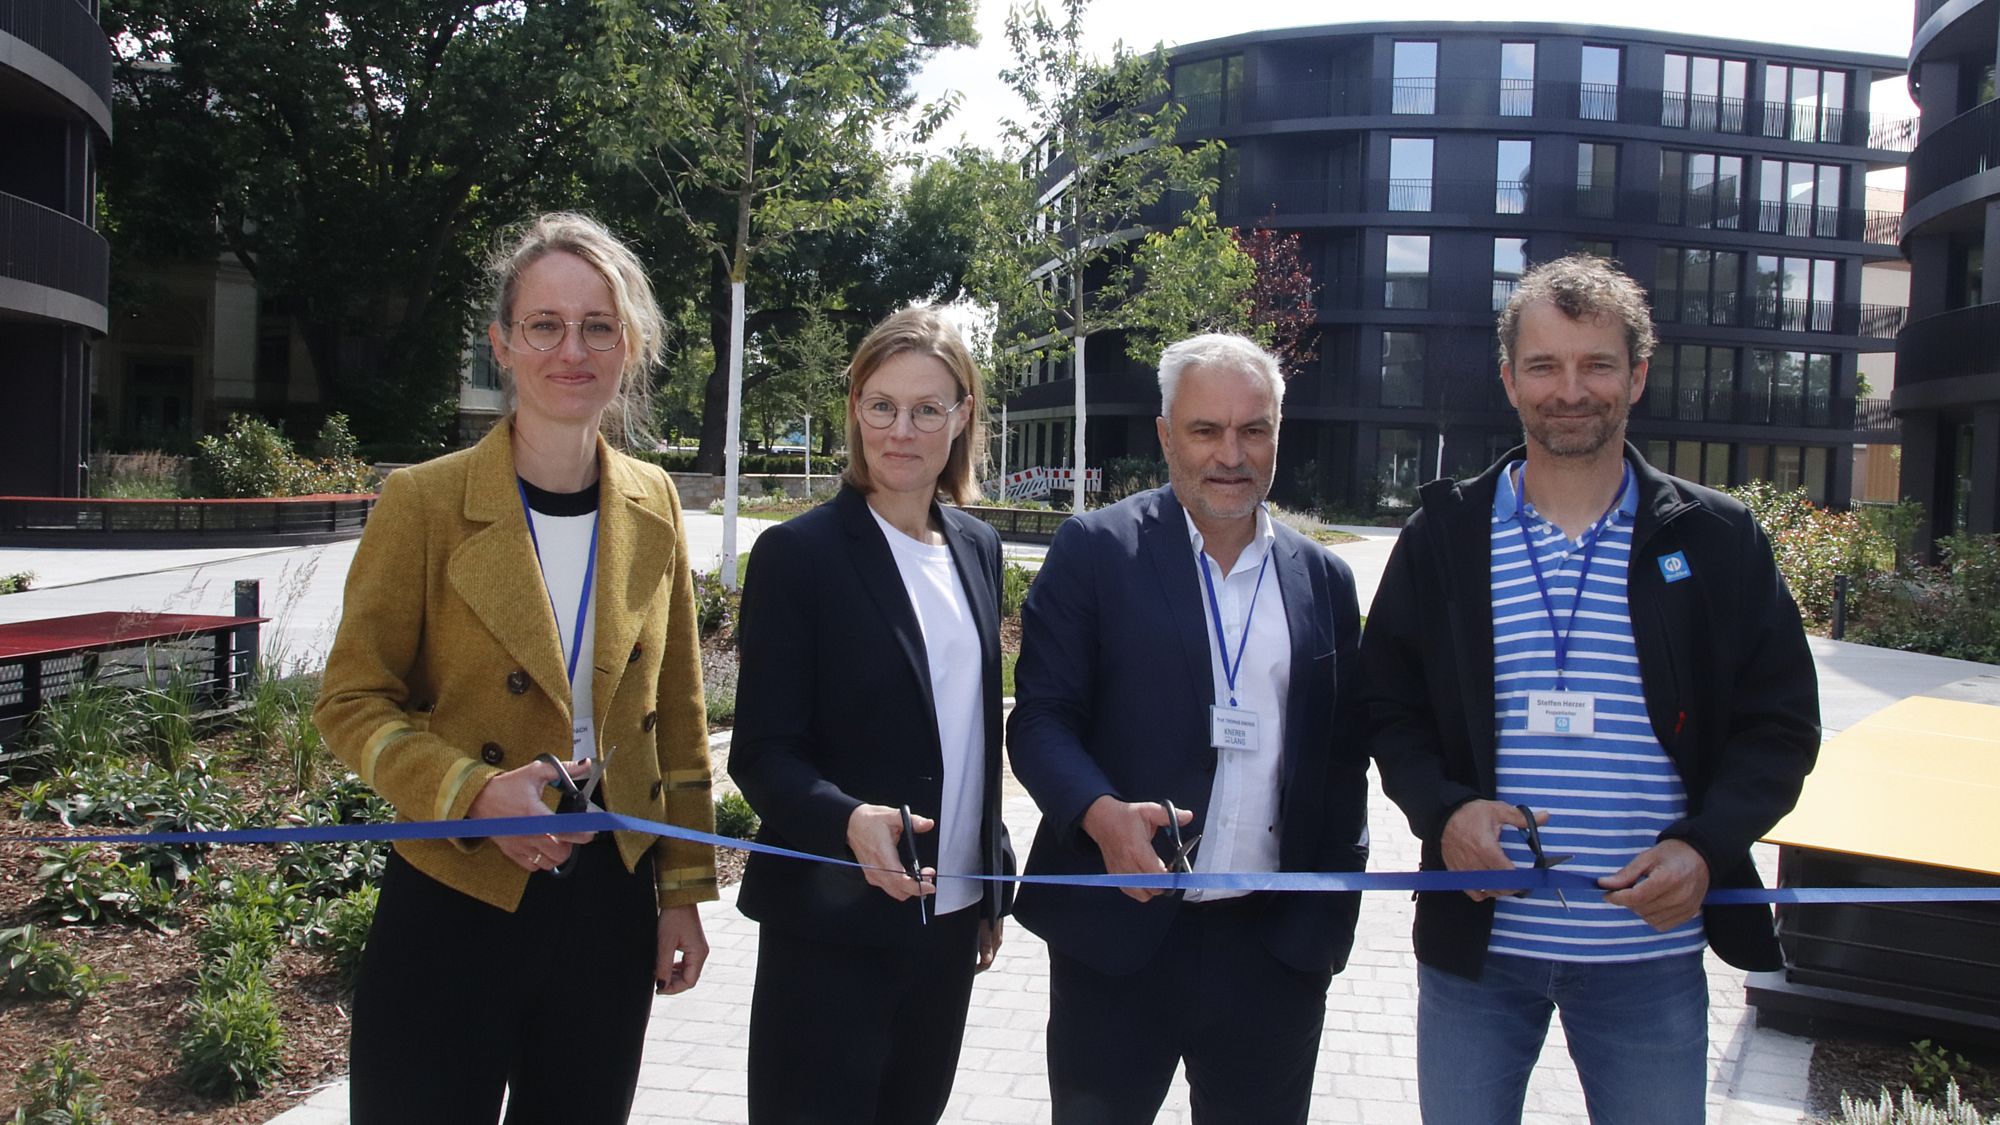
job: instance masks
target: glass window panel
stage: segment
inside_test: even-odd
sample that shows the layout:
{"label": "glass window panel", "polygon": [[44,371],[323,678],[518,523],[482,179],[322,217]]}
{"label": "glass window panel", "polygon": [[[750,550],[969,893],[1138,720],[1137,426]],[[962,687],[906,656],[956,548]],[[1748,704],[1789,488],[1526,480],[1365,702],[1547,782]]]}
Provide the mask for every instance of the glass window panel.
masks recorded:
{"label": "glass window panel", "polygon": [[1529,185],[1532,163],[1532,141],[1524,139],[1500,139],[1496,147],[1496,167],[1495,212],[1501,214],[1524,214],[1527,210]]}
{"label": "glass window panel", "polygon": [[1732,251],[1716,251],[1713,255],[1713,266],[1710,311],[1710,324],[1731,326],[1739,324],[1741,253]]}
{"label": "glass window panel", "polygon": [[1399,42],[1394,43],[1392,95],[1392,112],[1399,114],[1430,114],[1435,112],[1437,61],[1437,44],[1433,42]]}
{"label": "glass window panel", "polygon": [[1782,232],[1785,200],[1784,162],[1766,158],[1760,162],[1759,209],[1758,230],[1768,233]]}
{"label": "glass window panel", "polygon": [[1494,238],[1493,257],[1492,303],[1494,312],[1502,310],[1518,286],[1520,277],[1526,267],[1526,238]]}
{"label": "glass window panel", "polygon": [[1718,347],[1709,349],[1708,392],[1705,416],[1710,421],[1726,422],[1731,420],[1731,406],[1729,398],[1735,382],[1735,349]]}
{"label": "glass window panel", "polygon": [[1773,451],[1773,469],[1771,478],[1774,485],[1782,491],[1788,491],[1798,488],[1802,483],[1801,449],[1796,446],[1776,446]]}
{"label": "glass window panel", "polygon": [[1500,112],[1502,116],[1529,116],[1533,114],[1535,61],[1535,43],[1502,43],[1501,50],[1501,75]]}
{"label": "glass window panel", "polygon": [[1718,128],[1722,131],[1741,134],[1745,128],[1744,110],[1747,85],[1747,63],[1740,61],[1726,60],[1723,65],[1722,97],[1718,115]]}
{"label": "glass window panel", "polygon": [[1675,417],[1681,420],[1701,421],[1704,402],[1704,383],[1707,349],[1695,346],[1683,346],[1678,349],[1679,359],[1675,388],[1676,392]]}
{"label": "glass window panel", "polygon": [[1664,440],[1648,440],[1645,444],[1644,457],[1651,466],[1662,471],[1671,472],[1671,444]]}
{"label": "glass window panel", "polygon": [[1719,60],[1711,57],[1696,57],[1691,60],[1688,102],[1688,124],[1690,128],[1712,132],[1718,127]]}
{"label": "glass window panel", "polygon": [[1769,445],[1754,444],[1745,446],[1745,481],[1769,480],[1771,469],[1771,449]]}
{"label": "glass window panel", "polygon": [[1669,52],[1664,55],[1661,110],[1661,125],[1668,127],[1683,127],[1687,121],[1687,56]]}
{"label": "glass window panel", "polygon": [[1663,418],[1673,417],[1675,410],[1675,384],[1677,372],[1677,350],[1673,345],[1659,347],[1655,353],[1649,370],[1647,390],[1640,403],[1648,415]]}
{"label": "glass window panel", "polygon": [[[1743,400],[1739,405],[1736,420],[1741,422],[1762,423],[1770,421],[1770,404],[1772,389],[1776,376],[1776,354],[1768,351],[1753,352],[1751,368],[1745,373]],[[1751,474],[1754,479],[1764,479],[1766,474],[1759,472]]]}
{"label": "glass window panel", "polygon": [[1428,307],[1428,273],[1430,261],[1430,237],[1426,235],[1389,235],[1386,239],[1384,308],[1422,309]]}
{"label": "glass window panel", "polygon": [[1707,252],[1691,249],[1682,251],[1683,261],[1682,287],[1684,292],[1682,321],[1686,323],[1706,324],[1709,319],[1709,277],[1710,259]]}
{"label": "glass window panel", "polygon": [[1729,483],[1730,446],[1726,443],[1708,443],[1704,450],[1704,459],[1700,480],[1704,485],[1717,488],[1726,487]]}
{"label": "glass window panel", "polygon": [[1839,208],[1841,203],[1840,168],[1834,165],[1818,165],[1814,233],[1817,237],[1838,237]]}
{"label": "glass window panel", "polygon": [[1807,491],[1808,498],[1816,504],[1824,505],[1827,501],[1828,483],[1829,451],[1824,447],[1807,447],[1804,451],[1803,482]]}
{"label": "glass window panel", "polygon": [[1430,211],[1431,195],[1433,141],[1428,138],[1391,138],[1389,209],[1399,211]]}
{"label": "glass window panel", "polygon": [[1661,319],[1670,322],[1679,322],[1681,318],[1680,274],[1680,255],[1675,249],[1663,247],[1658,251],[1653,298],[1653,303]]}
{"label": "glass window panel", "polygon": [[1674,442],[1674,466],[1671,473],[1684,479],[1698,479],[1701,469],[1701,442],[1683,440]]}
{"label": "glass window panel", "polygon": [[1618,94],[1621,53],[1617,47],[1583,46],[1581,56],[1581,83],[1579,93],[1579,115],[1583,120],[1618,121]]}
{"label": "glass window panel", "polygon": [[1776,424],[1795,426],[1802,422],[1804,410],[1804,354],[1796,352],[1775,353],[1776,359],[1773,374],[1771,416],[1770,421]]}
{"label": "glass window panel", "polygon": [[1416,499],[1416,490],[1421,481],[1420,459],[1423,434],[1419,431],[1402,429],[1383,429],[1378,431],[1377,478],[1381,485],[1382,504],[1396,508],[1412,508]]}
{"label": "glass window panel", "polygon": [[1424,337],[1418,332],[1384,332],[1383,337],[1381,373],[1381,401],[1383,406],[1414,407],[1423,405],[1424,357]]}
{"label": "glass window panel", "polygon": [[1832,356],[1823,354],[1813,354],[1806,357],[1805,372],[1805,420],[1808,425],[1824,426],[1832,424]]}

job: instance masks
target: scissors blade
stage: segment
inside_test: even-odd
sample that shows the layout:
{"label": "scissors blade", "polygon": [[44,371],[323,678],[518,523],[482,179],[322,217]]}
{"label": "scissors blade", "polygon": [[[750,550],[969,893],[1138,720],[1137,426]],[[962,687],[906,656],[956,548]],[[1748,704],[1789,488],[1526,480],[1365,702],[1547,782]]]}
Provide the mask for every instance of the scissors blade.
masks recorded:
{"label": "scissors blade", "polygon": [[592,801],[597,788],[617,747],[615,745],[608,748],[599,756],[592,759],[589,774],[580,791],[583,802],[587,807]]}

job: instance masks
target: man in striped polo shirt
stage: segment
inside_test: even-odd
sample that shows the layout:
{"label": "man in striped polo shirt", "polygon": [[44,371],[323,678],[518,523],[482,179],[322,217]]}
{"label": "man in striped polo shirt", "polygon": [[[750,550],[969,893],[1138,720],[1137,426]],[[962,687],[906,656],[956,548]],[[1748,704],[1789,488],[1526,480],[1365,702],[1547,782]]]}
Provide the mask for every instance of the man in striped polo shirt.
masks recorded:
{"label": "man in striped polo shirt", "polygon": [[1652,469],[1624,439],[1629,409],[1642,393],[1655,337],[1642,290],[1605,260],[1577,255],[1531,269],[1500,317],[1501,378],[1528,440],[1474,480],[1429,483],[1386,568],[1362,638],[1373,750],[1387,789],[1422,840],[1425,868],[1467,871],[1547,866],[1594,878],[1599,890],[1428,892],[1417,900],[1420,1095],[1426,1125],[1516,1125],[1552,1010],[1559,1010],[1595,1125],[1687,1125],[1704,1120],[1706,1065],[1705,945],[1736,966],[1766,970],[1782,963],[1767,907],[1702,906],[1709,888],[1759,885],[1749,846],[1791,807],[1819,746],[1817,680],[1796,607],[1777,572],[1765,535],[1740,503]]}

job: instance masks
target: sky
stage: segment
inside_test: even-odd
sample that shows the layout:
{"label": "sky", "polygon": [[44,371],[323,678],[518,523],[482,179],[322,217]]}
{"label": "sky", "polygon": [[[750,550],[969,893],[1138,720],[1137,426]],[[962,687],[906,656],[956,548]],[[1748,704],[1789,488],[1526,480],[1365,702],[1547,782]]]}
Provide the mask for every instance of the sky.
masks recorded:
{"label": "sky", "polygon": [[[1506,20],[1510,22],[1560,22],[1629,27],[1907,57],[1912,35],[1913,5],[1907,0],[1662,0],[1615,4],[1602,0],[1521,0],[1510,6],[1487,0],[1403,0],[1392,7],[1336,0],[1095,0],[1085,13],[1085,49],[1105,58],[1121,40],[1130,49],[1148,49],[1158,41],[1172,47],[1253,31],[1376,20]],[[914,84],[920,101],[931,101],[954,89],[964,98],[960,109],[926,148],[938,152],[962,140],[987,147],[1000,147],[1003,119],[1021,114],[1021,106],[997,75],[1011,60],[1004,33],[1009,0],[977,0],[980,47],[953,49],[932,58]],[[1878,113],[1916,115],[1900,81],[1877,85],[1871,108]],[[1043,0],[1053,13],[1060,0]]]}

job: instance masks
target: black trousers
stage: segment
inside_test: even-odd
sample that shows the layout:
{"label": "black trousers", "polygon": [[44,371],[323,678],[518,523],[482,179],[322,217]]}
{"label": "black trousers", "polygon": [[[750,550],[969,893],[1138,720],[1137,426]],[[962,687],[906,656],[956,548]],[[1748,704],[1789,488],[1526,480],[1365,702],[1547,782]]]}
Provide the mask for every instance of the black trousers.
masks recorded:
{"label": "black trousers", "polygon": [[650,858],[627,873],[607,832],[584,846],[569,876],[531,875],[519,909],[511,914],[440,884],[395,855],[389,859],[356,990],[351,1045],[350,1115],[356,1124],[491,1125],[500,1117],[504,1090],[508,1125],[587,1125],[623,1123],[630,1112],[652,1000],[658,915]]}
{"label": "black trousers", "polygon": [[943,1116],[955,1076],[974,973],[979,908],[974,905],[931,920],[919,948],[890,950],[816,941],[767,925],[761,928],[750,1028],[748,1063],[748,1117],[751,1125],[931,1125]]}
{"label": "black trousers", "polygon": [[1306,1120],[1331,974],[1299,972],[1270,955],[1259,934],[1260,895],[1211,903],[1182,903],[1158,954],[1136,973],[1111,977],[1051,949],[1051,989],[1047,1047],[1054,1125],[1145,1125],[1155,1119],[1179,1063],[1185,1061],[1196,1125],[1302,1125]]}

